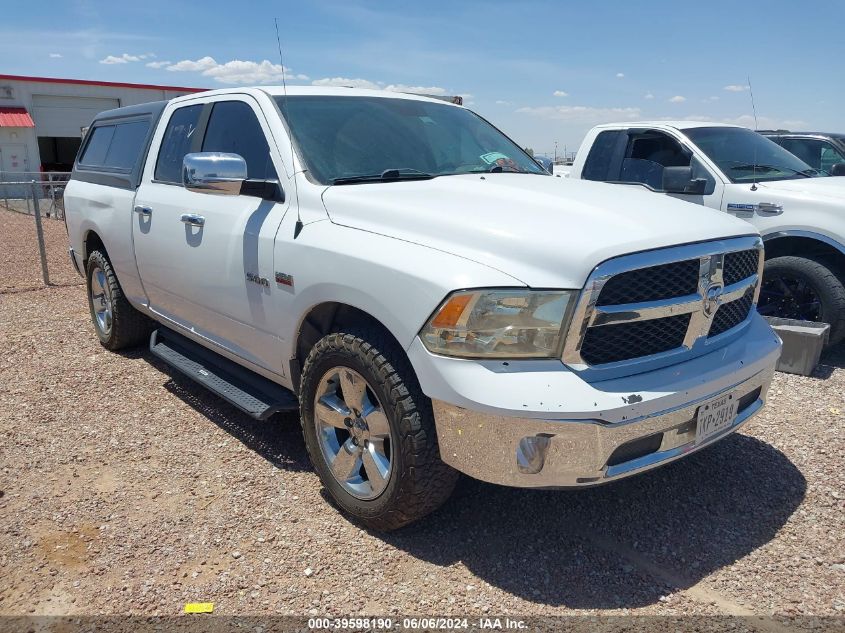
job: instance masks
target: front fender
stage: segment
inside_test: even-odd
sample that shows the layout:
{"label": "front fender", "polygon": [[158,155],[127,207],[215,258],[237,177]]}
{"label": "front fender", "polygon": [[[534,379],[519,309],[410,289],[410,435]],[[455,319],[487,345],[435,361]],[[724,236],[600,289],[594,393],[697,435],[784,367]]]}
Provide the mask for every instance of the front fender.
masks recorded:
{"label": "front fender", "polygon": [[423,246],[325,221],[313,223],[305,228],[296,240],[285,240],[276,244],[276,270],[293,276],[293,286],[284,291],[280,314],[291,315],[283,324],[281,335],[289,358],[295,356],[297,335],[304,319],[314,307],[327,302],[346,304],[364,312],[376,319],[388,329],[404,349],[408,349],[422,326],[448,293],[458,289],[478,287],[525,287],[522,283],[510,276],[481,264]]}

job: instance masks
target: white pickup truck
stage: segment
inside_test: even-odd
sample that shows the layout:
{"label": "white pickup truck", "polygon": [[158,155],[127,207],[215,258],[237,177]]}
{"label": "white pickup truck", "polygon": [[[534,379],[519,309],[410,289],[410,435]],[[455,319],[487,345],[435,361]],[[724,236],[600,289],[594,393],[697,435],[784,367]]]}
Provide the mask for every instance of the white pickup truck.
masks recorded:
{"label": "white pickup truck", "polygon": [[501,132],[468,109],[423,97],[353,89],[265,87],[212,91],[98,115],[83,143],[65,196],[72,262],[86,279],[93,328],[109,350],[150,341],[150,352],[259,420],[298,407],[308,453],[326,489],[343,509],[375,529],[395,529],[431,512],[449,496],[459,471],[489,482],[526,487],[573,487],[604,483],[672,461],[729,435],[763,407],[781,344],[755,308],[763,259],[762,240],[750,224],[706,209],[690,211],[680,202],[598,183],[569,182],[551,176]]}
{"label": "white pickup truck", "polygon": [[829,345],[845,340],[845,177],[829,175],[845,172],[845,165],[835,165],[831,172],[815,169],[770,139],[743,127],[708,122],[660,121],[599,125],[588,133],[566,178],[640,185],[648,191],[661,193],[731,214],[755,224],[765,240],[766,262],[759,304],[761,314],[803,320],[827,322],[831,325]]}

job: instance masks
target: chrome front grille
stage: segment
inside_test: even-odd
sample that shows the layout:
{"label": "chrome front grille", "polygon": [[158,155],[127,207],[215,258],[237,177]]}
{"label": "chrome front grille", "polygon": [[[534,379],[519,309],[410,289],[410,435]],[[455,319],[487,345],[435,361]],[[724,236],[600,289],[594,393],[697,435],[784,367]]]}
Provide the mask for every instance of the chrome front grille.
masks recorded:
{"label": "chrome front grille", "polygon": [[759,260],[759,251],[755,249],[750,249],[737,252],[726,253],[724,257],[724,268],[723,272],[724,284],[728,286],[747,278],[758,272]]}
{"label": "chrome front grille", "polygon": [[668,265],[653,266],[622,273],[608,279],[600,293],[596,305],[617,305],[658,300],[696,293],[699,269],[699,262],[696,258]]}
{"label": "chrome front grille", "polygon": [[746,237],[676,247],[621,257],[601,264],[592,273],[578,302],[564,347],[563,361],[576,370],[617,368],[679,355],[706,347],[712,340],[748,322],[756,305],[763,262],[763,246],[760,238]]}
{"label": "chrome front grille", "polygon": [[749,289],[742,298],[720,306],[714,316],[712,324],[708,333],[708,338],[716,336],[725,332],[745,321],[751,310],[754,299],[754,289]]}
{"label": "chrome front grille", "polygon": [[604,327],[588,328],[581,350],[581,357],[590,365],[596,365],[627,360],[634,357],[640,357],[669,351],[683,345],[690,320],[690,314],[682,314],[661,319],[645,320],[637,322],[613,324]]}

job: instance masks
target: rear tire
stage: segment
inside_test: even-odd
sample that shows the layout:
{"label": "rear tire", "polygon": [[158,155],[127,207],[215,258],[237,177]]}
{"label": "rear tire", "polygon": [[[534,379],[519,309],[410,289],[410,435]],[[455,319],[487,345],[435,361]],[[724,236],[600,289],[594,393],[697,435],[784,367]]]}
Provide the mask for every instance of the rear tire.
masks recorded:
{"label": "rear tire", "polygon": [[304,364],[300,392],[301,423],[309,456],[326,490],[342,509],[369,527],[382,531],[394,530],[413,522],[435,510],[449,498],[459,473],[441,461],[431,402],[421,391],[409,362],[400,348],[387,336],[374,328],[353,333],[349,331],[329,334],[316,343]]}
{"label": "rear tire", "polygon": [[780,256],[766,261],[764,271],[760,299],[758,306],[760,313],[770,316],[830,323],[829,345],[834,345],[845,339],[845,288],[842,271],[833,263],[820,258],[818,260],[795,256]]}
{"label": "rear tire", "polygon": [[113,351],[142,344],[148,339],[152,328],[152,322],[132,306],[125,297],[107,256],[102,251],[93,251],[88,258],[86,270],[87,293],[90,313],[95,330],[102,345],[108,349]]}

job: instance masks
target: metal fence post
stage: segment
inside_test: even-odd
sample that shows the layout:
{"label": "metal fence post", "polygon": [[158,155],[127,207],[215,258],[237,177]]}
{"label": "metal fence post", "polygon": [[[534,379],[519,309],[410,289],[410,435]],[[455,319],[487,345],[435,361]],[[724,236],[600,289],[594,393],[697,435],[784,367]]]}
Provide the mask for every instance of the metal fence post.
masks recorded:
{"label": "metal fence post", "polygon": [[31,183],[33,199],[36,228],[40,257],[42,271],[42,275],[45,286],[50,285],[47,261],[43,230],[41,219],[39,203],[35,179]]}

